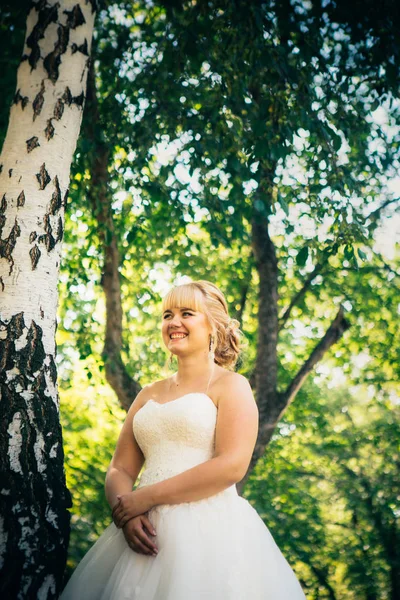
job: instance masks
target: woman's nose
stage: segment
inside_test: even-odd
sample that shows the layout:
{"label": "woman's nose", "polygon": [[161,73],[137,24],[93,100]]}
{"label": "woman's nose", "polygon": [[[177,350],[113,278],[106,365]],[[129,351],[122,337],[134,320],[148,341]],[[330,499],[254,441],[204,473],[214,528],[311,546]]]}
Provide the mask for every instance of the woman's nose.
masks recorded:
{"label": "woman's nose", "polygon": [[170,322],[171,323],[175,325],[175,326],[180,325],[181,321],[181,319],[179,315],[175,315]]}

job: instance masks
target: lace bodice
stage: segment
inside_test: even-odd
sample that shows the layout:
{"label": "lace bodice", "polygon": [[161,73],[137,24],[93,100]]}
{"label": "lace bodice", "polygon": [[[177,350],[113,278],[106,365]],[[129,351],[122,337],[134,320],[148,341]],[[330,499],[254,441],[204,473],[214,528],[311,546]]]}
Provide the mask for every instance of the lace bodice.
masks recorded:
{"label": "lace bodice", "polygon": [[206,393],[188,393],[170,402],[161,404],[153,400],[148,400],[144,406],[138,410],[133,419],[133,431],[136,439],[145,457],[145,463],[138,487],[154,483],[178,474],[212,458],[215,447],[215,432],[217,416],[217,408],[212,400]]}

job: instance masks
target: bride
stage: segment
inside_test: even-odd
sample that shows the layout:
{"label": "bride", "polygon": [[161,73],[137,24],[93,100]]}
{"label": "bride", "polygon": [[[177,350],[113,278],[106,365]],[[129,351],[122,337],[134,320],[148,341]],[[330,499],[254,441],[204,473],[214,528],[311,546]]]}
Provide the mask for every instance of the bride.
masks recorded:
{"label": "bride", "polygon": [[[162,339],[171,356],[177,356],[178,371],[170,377],[145,386],[134,399],[122,428],[105,480],[105,495],[112,511],[112,521],[79,564],[61,595],[62,600],[265,600],[303,600],[305,596],[298,580],[263,521],[249,502],[238,495],[235,484],[246,474],[258,435],[258,411],[248,379],[233,371],[241,348],[239,321],[229,318],[227,303],[220,289],[210,282],[201,280],[174,287],[163,299],[161,327]],[[140,475],[139,484],[132,490]]]}

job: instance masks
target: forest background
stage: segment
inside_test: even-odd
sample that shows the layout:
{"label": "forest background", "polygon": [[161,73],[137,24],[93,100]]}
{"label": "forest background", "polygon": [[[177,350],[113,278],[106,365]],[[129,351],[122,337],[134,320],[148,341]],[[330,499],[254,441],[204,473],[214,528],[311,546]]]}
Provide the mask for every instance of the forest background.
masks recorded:
{"label": "forest background", "polygon": [[[374,3],[331,3],[153,2],[140,1],[102,4],[96,18],[84,116],[71,173],[59,285],[57,363],[67,480],[73,501],[68,567],[70,572],[110,522],[110,510],[104,497],[104,479],[127,408],[140,387],[168,374],[165,368],[166,353],[160,334],[160,298],[173,285],[192,279],[210,279],[226,293],[231,316],[239,319],[249,344],[237,368],[251,381],[260,396],[271,355],[263,326],[276,315],[277,392],[283,395],[291,385],[285,404],[278,404],[266,447],[246,479],[242,494],[255,506],[300,580],[308,598],[381,599],[400,598],[399,473],[399,223],[399,45],[394,5],[380,11]],[[0,10],[1,85],[0,140],[4,140],[24,38],[27,5],[3,5]],[[342,329],[331,339],[326,334],[338,320]]]}

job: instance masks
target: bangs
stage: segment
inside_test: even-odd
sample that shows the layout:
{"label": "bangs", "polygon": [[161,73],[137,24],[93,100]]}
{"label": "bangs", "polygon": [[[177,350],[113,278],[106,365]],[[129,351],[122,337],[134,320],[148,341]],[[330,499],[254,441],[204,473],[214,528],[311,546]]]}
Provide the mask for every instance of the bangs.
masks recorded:
{"label": "bangs", "polygon": [[163,300],[162,305],[162,313],[167,310],[176,307],[180,308],[185,307],[200,312],[205,312],[204,307],[204,299],[203,294],[199,288],[189,283],[178,286],[169,291]]}

